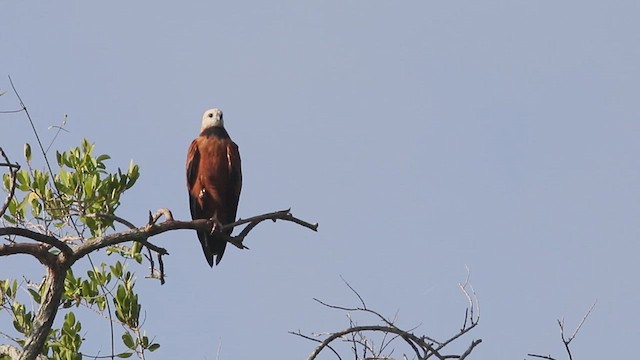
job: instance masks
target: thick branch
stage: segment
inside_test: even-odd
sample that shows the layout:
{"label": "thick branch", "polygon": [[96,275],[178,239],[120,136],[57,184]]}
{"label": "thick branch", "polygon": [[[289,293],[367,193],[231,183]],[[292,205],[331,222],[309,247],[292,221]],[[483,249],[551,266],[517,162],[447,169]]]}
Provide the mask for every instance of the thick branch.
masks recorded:
{"label": "thick branch", "polygon": [[[66,271],[76,261],[96,250],[130,241],[138,241],[157,253],[160,266],[160,278],[163,282],[163,264],[161,255],[167,254],[166,250],[147,242],[148,238],[168,231],[184,229],[211,231],[214,223],[214,219],[206,219],[190,221],[177,221],[173,219],[169,211],[162,208],[158,213],[164,215],[167,220],[161,223],[156,223],[160,216],[153,217],[148,224],[144,226],[87,240],[73,249],[55,237],[22,228],[12,227],[0,228],[0,236],[7,235],[19,236],[37,241],[39,243],[21,243],[11,242],[0,246],[0,256],[16,254],[29,254],[39,259],[47,268],[47,273],[44,285],[46,289],[42,302],[32,326],[33,331],[27,339],[20,360],[35,359],[42,349],[50,330],[59,306],[64,288],[64,282]],[[241,224],[250,223],[242,232],[242,239],[259,223],[267,219],[292,221],[315,231],[318,227],[293,217],[287,210],[262,215],[226,225],[227,228]],[[61,254],[56,255],[49,251],[52,246],[60,250]],[[130,225],[126,220],[113,218],[115,220]]]}
{"label": "thick branch", "polygon": [[13,227],[5,227],[0,229],[0,236],[13,235],[31,239],[36,241],[56,247],[58,249],[68,257],[72,255],[73,253],[72,249],[63,242],[55,237],[44,234],[23,228]]}
{"label": "thick branch", "polygon": [[5,256],[17,254],[23,254],[30,255],[36,258],[43,264],[47,265],[51,265],[56,262],[56,255],[49,252],[50,247],[46,245],[42,244],[34,243],[10,243],[8,244],[0,245],[0,256]]}
{"label": "thick branch", "polygon": [[322,350],[335,340],[345,335],[367,331],[373,331],[397,334],[408,342],[414,342],[424,349],[429,351],[439,359],[444,360],[444,356],[440,354],[422,340],[422,339],[411,333],[406,332],[394,326],[367,325],[365,326],[353,326],[341,331],[333,333],[318,345],[310,355],[307,360],[312,360],[316,358]]}
{"label": "thick branch", "polygon": [[[186,229],[208,231],[212,230],[213,221],[209,219],[205,219],[186,221],[174,220],[172,218],[160,223],[150,223],[143,227],[106,235],[89,240],[81,244],[75,249],[72,262],[98,249],[130,241],[138,241],[145,242],[147,238],[158,235],[162,233],[175,230]],[[247,223],[250,223],[238,236],[230,238],[233,240],[240,238],[240,244],[250,231],[259,223],[265,220],[282,220],[294,222],[317,232],[318,225],[308,223],[296,218],[288,210],[284,210],[261,215],[222,226],[219,231]]]}
{"label": "thick branch", "polygon": [[30,360],[35,359],[42,350],[58,310],[64,290],[64,282],[67,270],[60,267],[55,264],[47,266],[47,275],[43,285],[47,288],[42,299],[41,306],[38,310],[31,327],[31,332],[25,343],[23,352],[18,360]]}

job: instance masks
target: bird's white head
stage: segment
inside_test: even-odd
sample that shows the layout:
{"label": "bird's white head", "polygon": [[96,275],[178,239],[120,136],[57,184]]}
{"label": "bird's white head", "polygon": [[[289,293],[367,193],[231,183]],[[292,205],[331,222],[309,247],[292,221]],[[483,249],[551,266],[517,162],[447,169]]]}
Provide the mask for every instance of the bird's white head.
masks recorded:
{"label": "bird's white head", "polygon": [[211,127],[219,127],[224,128],[223,114],[221,110],[217,108],[215,108],[206,111],[203,116],[202,121],[201,127],[201,131]]}

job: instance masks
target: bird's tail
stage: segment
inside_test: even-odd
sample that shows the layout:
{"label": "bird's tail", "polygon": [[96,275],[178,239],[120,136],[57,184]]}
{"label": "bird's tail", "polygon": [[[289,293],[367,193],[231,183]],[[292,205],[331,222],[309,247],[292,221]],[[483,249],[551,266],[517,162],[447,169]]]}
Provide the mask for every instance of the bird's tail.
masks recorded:
{"label": "bird's tail", "polygon": [[212,234],[205,232],[198,232],[198,236],[206,259],[211,268],[214,264],[214,256],[215,258],[215,264],[218,265],[221,260],[225,250],[227,242],[225,238],[220,236],[216,234]]}

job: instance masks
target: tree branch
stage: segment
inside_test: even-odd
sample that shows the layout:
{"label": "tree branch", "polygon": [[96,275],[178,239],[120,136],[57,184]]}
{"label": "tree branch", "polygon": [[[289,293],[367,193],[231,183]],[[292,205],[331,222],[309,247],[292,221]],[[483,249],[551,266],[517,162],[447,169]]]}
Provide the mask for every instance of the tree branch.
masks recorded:
{"label": "tree branch", "polygon": [[[149,223],[142,227],[137,228],[131,223],[113,215],[98,214],[93,216],[109,218],[129,226],[129,230],[113,233],[87,240],[72,248],[55,237],[30,230],[16,227],[8,227],[0,228],[0,236],[5,235],[19,236],[33,240],[38,243],[22,243],[10,242],[6,244],[0,245],[0,256],[19,254],[29,254],[35,257],[47,267],[47,274],[43,285],[46,289],[39,309],[32,325],[33,332],[27,338],[20,360],[35,359],[42,349],[50,330],[61,300],[66,272],[76,261],[96,250],[130,241],[137,241],[142,243],[151,250],[157,252],[160,269],[159,280],[164,284],[164,264],[161,256],[169,253],[165,249],[154,245],[148,242],[148,238],[168,231],[184,229],[211,231],[216,219],[207,219],[188,221],[180,221],[174,220],[169,209],[160,209],[155,216],[150,216]],[[308,223],[294,217],[289,210],[285,210],[261,215],[226,225],[217,231],[248,223],[239,236],[231,239],[239,238],[239,244],[257,224],[265,220],[280,220],[291,221],[316,231],[318,225]],[[55,254],[49,251],[53,246],[60,250],[61,254]],[[156,223],[162,215],[167,219],[163,222]]]}
{"label": "tree branch", "polygon": [[[465,359],[482,340],[478,339],[473,341],[461,355],[444,355],[441,350],[446,346],[471,330],[478,324],[478,317],[472,315],[469,325],[467,325],[468,313],[473,314],[473,310],[467,309],[465,317],[465,324],[459,332],[445,341],[439,342],[427,336],[417,336],[410,330],[404,330],[395,325],[394,321],[388,319],[379,313],[368,308],[364,300],[356,290],[343,279],[345,283],[358,298],[362,307],[347,307],[332,305],[315,298],[315,301],[328,308],[346,311],[349,319],[349,327],[344,330],[331,333],[322,341],[303,335],[299,331],[290,333],[307,339],[311,339],[320,343],[309,356],[307,360],[314,360],[325,347],[329,347],[332,342],[340,338],[347,337],[343,341],[353,344],[351,348],[356,359],[375,359],[389,358],[390,354],[383,354],[385,348],[396,338],[401,338],[414,351],[416,359],[426,359],[432,356],[440,360],[451,359]],[[375,316],[385,324],[359,326],[354,322],[351,316],[351,312],[364,312]],[[382,343],[377,351],[373,346],[373,342],[363,335],[363,332],[372,332],[383,333]],[[471,298],[466,288],[471,285],[468,280],[460,286],[467,297]],[[393,338],[385,343],[386,338],[388,334],[395,334]],[[357,346],[362,347],[364,354],[360,355],[357,351]],[[470,302],[470,307],[477,307],[477,300]],[[373,357],[368,356],[369,351]]]}
{"label": "tree branch", "polygon": [[[30,230],[29,229],[14,227],[5,227],[0,229],[0,236],[12,235],[26,238],[52,246],[58,249],[68,257],[73,255],[73,250],[66,244],[55,237]],[[1,250],[3,245],[0,245]]]}
{"label": "tree branch", "polygon": [[57,258],[55,254],[49,252],[50,246],[44,244],[36,243],[10,243],[8,244],[0,245],[0,256],[5,256],[17,254],[23,254],[30,255],[34,257],[39,260],[42,264],[46,265],[50,265],[56,262]]}
{"label": "tree branch", "polygon": [[[440,354],[434,349],[417,336],[411,333],[406,332],[394,326],[372,325],[366,325],[364,326],[353,326],[341,331],[335,332],[333,333],[320,343],[309,356],[307,360],[312,360],[316,358],[322,350],[335,340],[345,335],[353,333],[360,333],[366,331],[373,331],[397,334],[408,342],[410,341],[420,345],[426,345],[425,350],[431,351],[434,356],[441,360],[447,359],[446,357]],[[294,335],[298,335],[297,333],[293,333]]]}
{"label": "tree branch", "polygon": [[27,338],[24,346],[24,350],[18,360],[30,360],[35,359],[41,351],[48,336],[59,307],[64,289],[64,284],[67,268],[60,267],[58,264],[51,264],[47,266],[47,272],[44,284],[46,288],[45,292],[42,298],[41,305],[34,319],[31,327],[32,331]]}
{"label": "tree branch", "polygon": [[[188,221],[173,220],[172,216],[166,216],[166,209],[158,210],[169,219],[157,224],[158,216],[152,217],[150,223],[145,226],[121,232],[106,235],[88,240],[78,246],[74,252],[74,261],[98,249],[130,241],[140,241],[144,242],[148,238],[169,231],[184,229],[211,231],[214,223],[211,219],[203,219]],[[222,226],[216,231],[221,231],[226,229],[235,227],[242,224],[249,223],[241,233],[234,237],[229,237],[229,241],[236,246],[243,248],[242,242],[251,230],[259,223],[265,220],[281,220],[290,221],[299,224],[312,230],[317,231],[318,224],[311,224],[296,218],[287,210],[282,210],[257,216]]]}
{"label": "tree branch", "polygon": [[[562,341],[568,356],[569,360],[572,360],[573,358],[569,345],[575,338],[588,317],[591,313],[597,303],[597,299],[589,309],[583,317],[571,336],[567,339],[564,332],[564,318],[557,320],[560,329],[560,333]],[[543,355],[528,353],[527,356],[532,357],[550,360],[557,360],[550,355]]]}

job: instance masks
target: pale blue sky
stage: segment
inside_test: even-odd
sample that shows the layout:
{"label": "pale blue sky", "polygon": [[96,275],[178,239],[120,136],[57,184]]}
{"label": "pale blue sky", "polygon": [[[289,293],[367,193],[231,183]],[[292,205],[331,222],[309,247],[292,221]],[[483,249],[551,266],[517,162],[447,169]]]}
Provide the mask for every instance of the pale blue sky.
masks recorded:
{"label": "pale blue sky", "polygon": [[[457,331],[467,302],[457,288],[469,265],[483,314],[478,328],[463,343],[482,337],[474,359],[521,359],[531,352],[564,356],[555,320],[563,315],[572,328],[596,299],[598,304],[573,345],[574,359],[622,358],[631,353],[638,336],[637,286],[640,225],[640,140],[640,3],[636,1],[371,1],[189,2],[68,2],[51,4],[2,1],[0,25],[0,90],[10,89],[5,75],[12,75],[44,139],[54,134],[46,129],[68,115],[67,133],[58,138],[55,148],[66,149],[85,137],[97,143],[98,152],[112,154],[112,165],[126,167],[131,158],[141,166],[142,177],[135,188],[124,197],[120,215],[142,225],[148,211],[168,206],[179,219],[189,218],[183,165],[188,145],[197,134],[202,113],[213,106],[223,108],[227,129],[241,148],[244,178],[239,217],[291,207],[296,215],[321,224],[317,234],[288,223],[260,225],[247,240],[250,252],[229,248],[219,268],[209,269],[193,232],[176,232],[153,239],[168,249],[166,286],[143,278],[145,267],[139,267],[138,286],[147,316],[145,327],[163,346],[152,358],[214,359],[221,341],[220,359],[305,359],[315,344],[286,334],[290,330],[325,332],[347,327],[346,317],[315,305],[313,296],[346,306],[356,302],[339,278],[342,274],[372,306],[390,317],[399,309],[399,324],[438,336]],[[0,145],[16,160],[24,142],[35,142],[24,115],[1,115]],[[86,322],[86,353],[108,352],[107,322],[93,318]],[[38,269],[36,262],[1,260],[0,279]],[[17,109],[17,100],[10,94],[0,97],[1,110]],[[0,315],[0,328],[11,325]]]}

